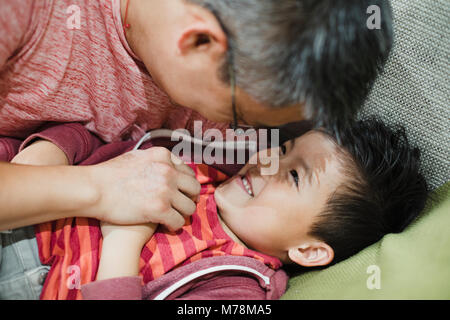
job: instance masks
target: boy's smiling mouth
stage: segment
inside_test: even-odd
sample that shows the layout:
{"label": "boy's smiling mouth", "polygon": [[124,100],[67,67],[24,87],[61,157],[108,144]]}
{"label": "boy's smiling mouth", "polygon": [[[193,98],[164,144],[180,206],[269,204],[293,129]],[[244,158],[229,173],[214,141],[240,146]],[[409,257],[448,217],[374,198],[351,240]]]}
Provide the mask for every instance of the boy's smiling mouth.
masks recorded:
{"label": "boy's smiling mouth", "polygon": [[252,197],[254,197],[254,193],[252,185],[250,176],[247,171],[247,173],[246,174],[242,176],[238,176],[236,180],[237,180],[237,182],[241,187],[244,191]]}

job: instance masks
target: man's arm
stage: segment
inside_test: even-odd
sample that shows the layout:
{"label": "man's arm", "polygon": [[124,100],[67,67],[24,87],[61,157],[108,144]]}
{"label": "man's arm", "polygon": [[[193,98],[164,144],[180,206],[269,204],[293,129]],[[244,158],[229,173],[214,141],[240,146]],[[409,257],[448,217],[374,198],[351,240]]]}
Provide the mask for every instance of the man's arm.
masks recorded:
{"label": "man's arm", "polygon": [[140,150],[129,152],[109,161],[91,166],[30,166],[0,163],[0,231],[68,217],[88,217],[117,224],[133,225],[151,222],[165,224],[170,230],[177,230],[184,225],[186,216],[192,215],[197,207],[191,199],[199,194],[201,186],[195,178],[195,174],[186,164],[172,163],[172,154],[166,149],[157,147],[146,150]]}
{"label": "man's arm", "polygon": [[86,167],[54,166],[37,167],[4,163],[0,163],[0,230],[12,229],[67,217],[78,216],[83,217],[86,211],[98,202],[100,195],[99,191],[91,181],[90,168]]}
{"label": "man's arm", "polygon": [[[30,136],[21,144],[18,154],[13,154],[18,150],[8,150],[13,153],[11,162],[14,164],[40,166],[63,166],[80,162],[90,156],[93,151],[101,145],[100,140],[88,132],[81,124],[75,123],[48,125],[41,131]],[[63,217],[64,212],[73,210],[70,205],[79,204],[83,208],[83,201],[89,201],[89,199],[82,200],[83,196],[76,187],[71,192],[75,192],[73,200],[64,205],[65,200],[58,197],[47,198],[48,193],[52,188],[51,184],[53,180],[47,182],[47,188],[41,189],[46,184],[41,181],[32,181],[33,176],[25,174],[24,180],[17,182],[22,182],[21,193],[18,200],[14,200],[16,193],[4,191],[0,193],[0,200],[3,206],[10,204],[10,208],[4,208],[3,214],[10,213],[6,216],[0,214],[0,231],[6,227],[13,228],[25,225],[30,225],[39,222],[47,221]],[[32,210],[46,204],[50,207],[43,214],[33,215]],[[8,179],[8,174],[3,172],[4,180],[14,191],[15,179]],[[23,166],[9,169],[17,172],[40,172],[35,170],[30,171]],[[72,186],[68,184],[63,186],[65,190],[70,190]],[[28,203],[32,204],[31,208],[23,207]],[[47,201],[40,205],[38,201]],[[44,179],[52,179],[50,175]],[[10,197],[9,202],[5,197]],[[48,171],[48,167],[42,171]],[[27,179],[31,181],[24,183]]]}

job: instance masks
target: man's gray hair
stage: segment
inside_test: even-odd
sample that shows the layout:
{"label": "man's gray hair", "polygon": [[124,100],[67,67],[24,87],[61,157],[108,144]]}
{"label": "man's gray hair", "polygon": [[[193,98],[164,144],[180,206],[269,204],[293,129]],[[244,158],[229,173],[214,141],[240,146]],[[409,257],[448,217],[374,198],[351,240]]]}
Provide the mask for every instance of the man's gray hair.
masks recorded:
{"label": "man's gray hair", "polygon": [[[220,77],[224,82],[230,83],[228,67],[232,61],[235,72],[237,85],[258,101],[273,107],[280,107],[305,103],[306,116],[316,121],[316,125],[334,125],[340,120],[353,117],[365,100],[375,79],[382,69],[391,49],[393,40],[392,15],[389,0],[188,0],[210,10],[217,18],[228,37],[229,51],[220,72]],[[378,5],[381,10],[381,30],[370,30],[367,26],[368,15],[367,10],[370,5]]]}

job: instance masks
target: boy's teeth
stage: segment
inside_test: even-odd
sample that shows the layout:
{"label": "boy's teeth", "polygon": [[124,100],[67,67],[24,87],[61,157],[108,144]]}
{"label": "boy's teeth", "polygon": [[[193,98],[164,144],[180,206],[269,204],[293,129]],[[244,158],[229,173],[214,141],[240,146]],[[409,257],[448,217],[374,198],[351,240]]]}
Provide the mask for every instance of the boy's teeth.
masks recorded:
{"label": "boy's teeth", "polygon": [[247,181],[246,177],[242,177],[242,179],[244,186],[246,190],[250,196],[253,196],[253,194],[248,181]]}

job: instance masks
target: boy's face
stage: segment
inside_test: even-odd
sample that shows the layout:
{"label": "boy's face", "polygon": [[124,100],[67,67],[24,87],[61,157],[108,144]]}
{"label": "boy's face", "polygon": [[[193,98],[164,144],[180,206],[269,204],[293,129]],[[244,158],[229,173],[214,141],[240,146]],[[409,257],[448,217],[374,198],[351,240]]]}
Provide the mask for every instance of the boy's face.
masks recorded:
{"label": "boy's face", "polygon": [[[315,131],[310,132],[275,149],[269,150],[280,154],[278,174],[270,176],[261,176],[261,163],[267,163],[261,159],[263,152],[256,155],[259,161],[256,165],[247,164],[239,174],[218,187],[215,193],[216,202],[222,219],[235,235],[249,247],[261,252],[278,257],[283,261],[289,261],[288,257],[293,258],[287,253],[292,249],[299,250],[313,244],[320,244],[320,240],[311,238],[308,233],[313,222],[324,209],[329,198],[336,189],[344,180],[335,144],[323,133]],[[307,253],[312,255],[321,253],[320,249],[315,253]]]}

